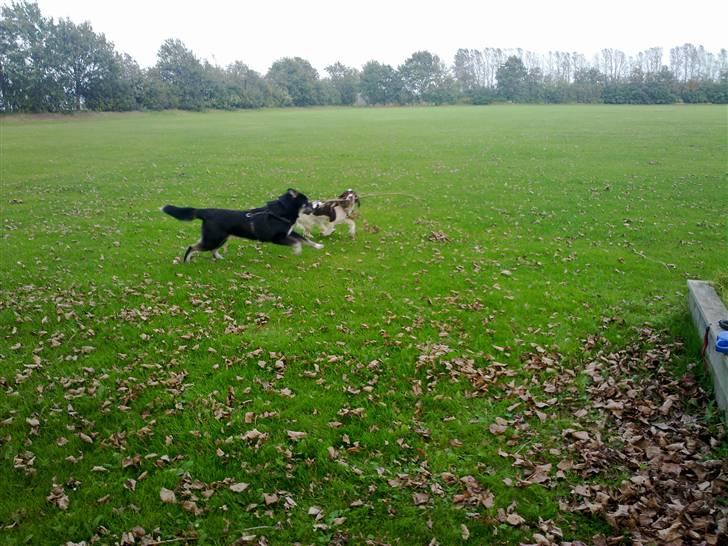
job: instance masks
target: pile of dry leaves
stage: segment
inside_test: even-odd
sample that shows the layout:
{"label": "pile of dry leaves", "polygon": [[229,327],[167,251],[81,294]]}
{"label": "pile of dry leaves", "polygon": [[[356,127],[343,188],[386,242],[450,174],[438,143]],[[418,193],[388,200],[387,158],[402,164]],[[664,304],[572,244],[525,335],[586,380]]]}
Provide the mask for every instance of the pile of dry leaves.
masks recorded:
{"label": "pile of dry leaves", "polygon": [[[597,415],[595,431],[582,437],[570,436],[570,446],[575,462],[573,470],[586,478],[624,474],[630,475],[617,487],[587,484],[573,488],[571,501],[566,509],[606,518],[616,532],[628,534],[632,544],[709,545],[728,544],[728,506],[725,501],[728,479],[728,461],[715,459],[712,453],[724,439],[724,430],[709,431],[702,414],[710,399],[691,376],[676,378],[670,367],[673,355],[681,347],[666,342],[650,327],[640,329],[638,341],[625,349],[614,352],[594,348],[603,346],[603,340],[588,339],[584,349],[595,351],[585,370],[592,380],[587,392]],[[599,538],[602,544],[619,543],[624,537]]]}

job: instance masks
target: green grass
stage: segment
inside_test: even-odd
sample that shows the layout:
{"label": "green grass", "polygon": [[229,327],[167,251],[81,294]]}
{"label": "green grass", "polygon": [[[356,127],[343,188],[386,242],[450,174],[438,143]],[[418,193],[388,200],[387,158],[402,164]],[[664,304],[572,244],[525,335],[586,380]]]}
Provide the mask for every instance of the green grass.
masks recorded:
{"label": "green grass", "polygon": [[[540,518],[557,520],[567,540],[586,540],[609,529],[603,522],[560,512],[558,502],[573,485],[569,477],[552,487],[507,487],[502,481],[523,476],[497,451],[559,447],[560,431],[574,421],[568,411],[551,408],[545,424],[515,408],[504,379],[485,396],[471,397],[469,382],[452,380],[444,363],[468,358],[487,369],[492,358],[505,364],[536,398],[547,398],[520,360],[538,345],[561,353],[569,366],[580,367],[582,339],[601,330],[617,344],[632,340],[634,328],[647,321],[689,339],[685,279],[725,280],[728,226],[721,192],[728,180],[726,107],[499,106],[433,108],[272,110],[248,112],[111,114],[56,118],[8,117],[1,126],[0,357],[0,522],[2,543],[56,543],[89,540],[95,533],[113,542],[137,525],[165,540],[194,532],[200,543],[229,544],[243,534],[265,535],[271,543],[327,543],[337,531],[362,544],[367,538],[406,544],[457,543],[466,524],[473,543],[511,544],[530,540]],[[246,208],[262,204],[292,186],[315,198],[329,198],[350,187],[365,195],[355,241],[340,227],[320,253],[308,248],[297,258],[286,248],[233,240],[221,263],[201,254],[188,266],[174,261],[197,238],[199,225],[175,221],[157,210],[165,204]],[[494,508],[458,508],[452,500],[464,487],[442,481],[442,472],[474,477],[495,496]],[[201,513],[159,501],[160,487],[180,490],[181,478],[205,483],[192,491]],[[497,438],[487,431],[497,416],[531,424],[529,435],[511,430]],[[528,524],[521,528],[497,522],[496,514],[513,502]],[[47,501],[53,482],[64,485],[70,504],[65,512]],[[452,351],[429,364],[417,362],[426,345],[446,344]],[[14,468],[14,458],[27,450],[36,457],[33,476]],[[257,447],[239,437],[254,427],[269,437]],[[309,507],[320,506],[327,529],[315,528]],[[221,480],[250,483],[248,490],[233,494]],[[428,492],[430,502],[416,507],[412,493]],[[398,474],[408,474],[413,484],[390,486]],[[276,492],[280,502],[265,507],[262,495]],[[288,430],[308,433],[299,443],[287,438]],[[447,234],[447,243],[429,240],[433,231]],[[139,454],[139,464],[125,467],[123,460]],[[134,491],[123,486],[127,479],[137,480]],[[35,435],[27,420],[41,422]]]}

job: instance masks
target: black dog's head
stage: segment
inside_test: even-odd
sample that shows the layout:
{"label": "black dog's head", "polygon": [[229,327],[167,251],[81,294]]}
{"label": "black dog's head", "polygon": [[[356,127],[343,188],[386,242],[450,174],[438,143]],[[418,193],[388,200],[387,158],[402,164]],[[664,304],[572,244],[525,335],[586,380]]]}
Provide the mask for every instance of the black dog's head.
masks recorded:
{"label": "black dog's head", "polygon": [[289,188],[285,195],[280,197],[281,199],[286,198],[293,208],[299,210],[303,207],[309,203],[309,201],[306,195],[294,189]]}
{"label": "black dog's head", "polygon": [[309,203],[308,199],[306,195],[294,189],[288,189],[288,191],[282,195],[275,201],[269,202],[268,206],[278,210],[285,215],[289,215],[294,218],[296,217],[301,209]]}

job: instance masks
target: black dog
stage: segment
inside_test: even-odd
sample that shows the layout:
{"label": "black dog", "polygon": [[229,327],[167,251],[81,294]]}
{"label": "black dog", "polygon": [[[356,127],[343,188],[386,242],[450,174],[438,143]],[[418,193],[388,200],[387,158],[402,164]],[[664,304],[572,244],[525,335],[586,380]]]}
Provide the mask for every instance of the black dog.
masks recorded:
{"label": "black dog", "polygon": [[194,251],[212,251],[214,258],[221,259],[218,249],[224,244],[230,235],[265,242],[271,242],[275,244],[292,246],[295,254],[300,254],[302,243],[320,249],[324,247],[292,231],[301,209],[308,204],[308,198],[303,194],[290,188],[286,193],[280,196],[277,200],[268,202],[264,207],[243,211],[210,208],[206,209],[197,209],[189,207],[182,208],[170,205],[164,206],[161,210],[179,220],[190,221],[196,219],[202,219],[202,233],[200,241],[186,249],[184,262],[189,262]]}

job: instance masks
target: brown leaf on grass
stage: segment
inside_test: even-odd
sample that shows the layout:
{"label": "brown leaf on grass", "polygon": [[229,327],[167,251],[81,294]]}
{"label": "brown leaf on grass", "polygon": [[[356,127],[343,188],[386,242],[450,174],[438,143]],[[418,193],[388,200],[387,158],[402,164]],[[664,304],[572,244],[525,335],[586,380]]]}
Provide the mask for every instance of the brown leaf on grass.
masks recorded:
{"label": "brown leaf on grass", "polygon": [[416,506],[427,504],[429,501],[429,495],[425,493],[418,492],[414,492],[412,496],[413,501]]}
{"label": "brown leaf on grass", "polygon": [[196,503],[195,501],[189,500],[185,500],[181,503],[181,507],[187,512],[191,513],[195,515],[200,515],[203,511]]}
{"label": "brown leaf on grass", "polygon": [[452,484],[456,482],[457,481],[457,477],[453,474],[449,472],[442,472],[440,475],[442,480],[447,484]]}
{"label": "brown leaf on grass", "polygon": [[278,495],[274,493],[270,494],[263,493],[263,497],[264,501],[267,507],[268,506],[276,503],[280,500],[279,499]]}
{"label": "brown leaf on grass", "polygon": [[288,438],[294,441],[299,441],[308,435],[306,434],[308,433],[304,432],[294,431],[288,430],[287,433]]}
{"label": "brown leaf on grass", "polygon": [[679,464],[673,463],[665,462],[660,465],[660,472],[664,474],[680,475],[683,470],[683,466]]}
{"label": "brown leaf on grass", "polygon": [[465,487],[465,493],[453,495],[453,503],[459,505],[482,506],[486,508],[491,508],[494,504],[494,496],[489,490],[484,488],[473,476],[468,475],[463,477],[459,480]]}
{"label": "brown leaf on grass", "polygon": [[513,526],[517,526],[522,524],[527,521],[515,511],[508,514],[505,519],[506,523],[507,523]]}
{"label": "brown leaf on grass", "polygon": [[122,460],[122,468],[124,469],[133,466],[139,466],[141,462],[141,456],[137,454],[131,457],[127,457],[123,459]]}
{"label": "brown leaf on grass", "polygon": [[536,465],[533,471],[526,479],[521,481],[520,484],[530,485],[533,484],[540,484],[549,480],[549,474],[552,468],[552,464],[545,464],[543,465]]}
{"label": "brown leaf on grass", "polygon": [[589,436],[588,432],[584,431],[572,431],[571,430],[570,435],[578,440],[586,441],[589,440]]}
{"label": "brown leaf on grass", "polygon": [[493,423],[489,426],[489,430],[492,434],[496,435],[500,435],[504,433],[507,429],[507,427],[503,425],[495,424],[497,423]]}
{"label": "brown leaf on grass", "polygon": [[159,495],[160,499],[163,503],[172,504],[176,504],[177,500],[174,491],[161,487]]}
{"label": "brown leaf on grass", "polygon": [[441,231],[432,231],[428,237],[428,240],[432,241],[441,242],[449,242],[450,239],[449,239],[448,235]]}
{"label": "brown leaf on grass", "polygon": [[36,460],[36,456],[30,451],[26,451],[15,456],[13,461],[13,465],[16,470],[20,470],[24,472],[27,476],[33,475],[37,472],[34,466]]}
{"label": "brown leaf on grass", "polygon": [[241,439],[245,441],[254,441],[263,438],[267,437],[267,434],[261,432],[254,428],[241,435]]}
{"label": "brown leaf on grass", "polygon": [[230,485],[229,488],[230,490],[236,493],[239,493],[244,491],[248,489],[249,485],[248,483],[240,482]]}
{"label": "brown leaf on grass", "polygon": [[679,539],[683,536],[684,532],[683,525],[680,521],[674,523],[667,528],[657,531],[657,535],[660,539],[666,543],[669,543]]}
{"label": "brown leaf on grass", "polygon": [[49,494],[46,498],[47,500],[56,506],[61,510],[65,511],[68,509],[70,502],[69,497],[65,493],[63,486],[56,484],[54,480],[52,488]]}
{"label": "brown leaf on grass", "polygon": [[463,540],[468,540],[470,537],[470,532],[467,526],[461,523],[460,528],[461,532],[461,536]]}
{"label": "brown leaf on grass", "polygon": [[422,383],[420,380],[414,380],[412,383],[412,391],[414,395],[419,397],[423,394]]}

